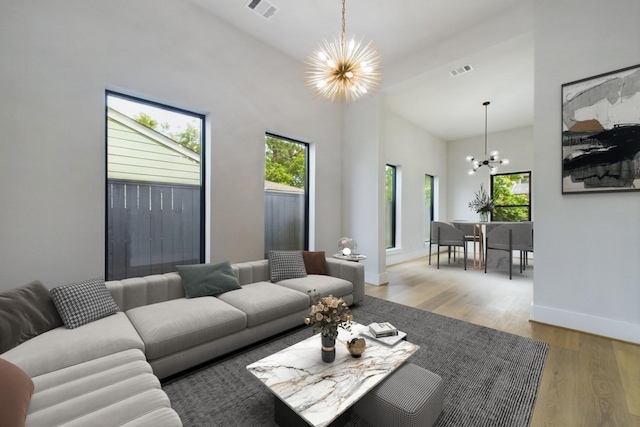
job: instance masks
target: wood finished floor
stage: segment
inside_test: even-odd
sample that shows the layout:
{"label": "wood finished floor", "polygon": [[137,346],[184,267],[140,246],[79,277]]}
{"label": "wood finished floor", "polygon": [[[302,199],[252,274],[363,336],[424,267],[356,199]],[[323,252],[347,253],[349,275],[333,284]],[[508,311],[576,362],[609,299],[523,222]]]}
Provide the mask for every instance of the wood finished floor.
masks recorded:
{"label": "wood finished floor", "polygon": [[615,426],[628,427],[640,426],[640,346],[588,334],[529,321],[530,308],[533,297],[533,264],[521,276],[516,268],[511,282],[507,272],[463,270],[462,265],[446,265],[446,257],[442,258],[440,270],[436,270],[435,259],[430,267],[427,257],[388,267],[389,284],[381,286],[365,285],[366,294],[477,324],[546,342],[550,346],[530,426],[593,427]]}

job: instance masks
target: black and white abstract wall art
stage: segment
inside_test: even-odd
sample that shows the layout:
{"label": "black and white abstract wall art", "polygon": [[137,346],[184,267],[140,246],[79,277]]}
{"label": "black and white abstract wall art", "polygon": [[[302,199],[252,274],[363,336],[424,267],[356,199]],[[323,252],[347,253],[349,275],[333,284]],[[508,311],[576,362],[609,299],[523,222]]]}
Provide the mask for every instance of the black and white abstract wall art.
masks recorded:
{"label": "black and white abstract wall art", "polygon": [[631,67],[573,82],[562,85],[562,194],[611,191],[627,191],[640,190],[640,65]]}

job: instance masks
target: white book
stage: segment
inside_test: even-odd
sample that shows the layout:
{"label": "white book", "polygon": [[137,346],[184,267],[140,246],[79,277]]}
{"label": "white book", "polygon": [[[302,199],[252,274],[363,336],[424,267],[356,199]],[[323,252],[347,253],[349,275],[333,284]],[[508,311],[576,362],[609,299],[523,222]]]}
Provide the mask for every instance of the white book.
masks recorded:
{"label": "white book", "polygon": [[397,335],[378,337],[374,336],[369,330],[365,329],[360,332],[360,334],[365,337],[374,340],[389,346],[393,346],[398,342],[404,339],[408,334],[399,330]]}
{"label": "white book", "polygon": [[378,337],[389,336],[393,336],[398,334],[398,330],[391,324],[387,322],[382,322],[380,323],[376,322],[369,325],[369,329],[373,336]]}

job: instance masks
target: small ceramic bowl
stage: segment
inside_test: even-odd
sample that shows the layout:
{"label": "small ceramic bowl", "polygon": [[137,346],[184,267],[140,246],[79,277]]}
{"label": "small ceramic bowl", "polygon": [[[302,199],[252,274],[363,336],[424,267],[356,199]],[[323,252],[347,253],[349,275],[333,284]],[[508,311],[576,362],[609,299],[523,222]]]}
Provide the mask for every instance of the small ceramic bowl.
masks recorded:
{"label": "small ceramic bowl", "polygon": [[361,356],[364,351],[366,346],[366,342],[364,338],[353,338],[351,341],[347,342],[347,347],[352,356],[357,358]]}

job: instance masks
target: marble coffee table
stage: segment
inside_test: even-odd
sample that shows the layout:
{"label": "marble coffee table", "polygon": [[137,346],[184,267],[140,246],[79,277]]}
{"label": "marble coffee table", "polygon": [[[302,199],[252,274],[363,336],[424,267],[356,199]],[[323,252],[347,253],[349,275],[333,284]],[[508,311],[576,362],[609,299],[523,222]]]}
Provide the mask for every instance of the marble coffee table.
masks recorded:
{"label": "marble coffee table", "polygon": [[366,338],[366,349],[360,358],[353,358],[347,350],[346,343],[366,329],[366,326],[354,323],[351,332],[340,329],[336,345],[336,357],[333,363],[324,363],[321,358],[321,339],[319,334],[305,340],[247,366],[248,370],[265,384],[274,395],[276,422],[281,426],[337,426],[345,424],[350,418],[350,407],[372,388],[390,374],[408,358],[419,349],[419,346],[403,340],[390,347],[373,339]]}

